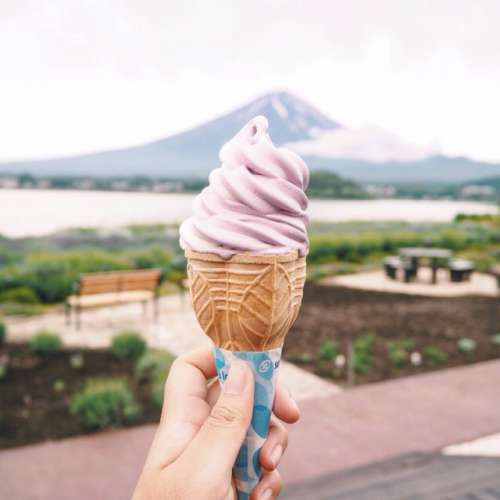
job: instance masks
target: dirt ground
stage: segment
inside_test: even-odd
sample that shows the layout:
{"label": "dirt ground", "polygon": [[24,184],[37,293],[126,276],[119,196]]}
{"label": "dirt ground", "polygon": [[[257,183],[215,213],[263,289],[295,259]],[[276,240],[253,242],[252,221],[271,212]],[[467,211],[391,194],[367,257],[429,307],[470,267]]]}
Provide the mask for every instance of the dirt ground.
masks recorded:
{"label": "dirt ground", "polygon": [[[0,381],[0,449],[51,439],[57,439],[89,432],[79,422],[76,417],[70,414],[68,407],[70,396],[83,385],[87,378],[115,376],[127,379],[143,411],[137,424],[159,421],[160,410],[151,402],[149,385],[145,383],[137,383],[134,377],[134,361],[122,361],[115,359],[109,351],[95,350],[64,351],[45,358],[32,355],[25,344],[8,344],[0,348],[0,355],[8,355],[11,360],[7,377]],[[85,364],[82,369],[76,370],[70,367],[69,359],[76,351],[84,355]],[[54,381],[64,381],[65,388],[58,393],[54,389]]]}
{"label": "dirt ground", "polygon": [[[449,298],[426,297],[358,290],[334,286],[306,284],[301,312],[285,343],[284,357],[315,373],[336,379],[340,384],[347,379],[347,369],[335,367],[334,362],[326,363],[319,360],[319,350],[326,340],[337,342],[339,353],[347,355],[349,343],[354,343],[357,338],[369,334],[374,335],[375,341],[370,362],[365,372],[357,374],[356,383],[372,382],[500,357],[500,344],[493,342],[493,336],[500,333],[500,298],[472,296]],[[388,350],[389,341],[409,341],[414,344],[408,353],[415,352],[422,353],[422,362],[418,367],[411,364],[409,355],[407,363],[397,368],[389,361]],[[428,347],[436,348],[445,354],[446,360],[436,363],[429,362],[423,354]],[[458,340],[464,336],[477,342],[474,352],[463,353],[457,347]]]}

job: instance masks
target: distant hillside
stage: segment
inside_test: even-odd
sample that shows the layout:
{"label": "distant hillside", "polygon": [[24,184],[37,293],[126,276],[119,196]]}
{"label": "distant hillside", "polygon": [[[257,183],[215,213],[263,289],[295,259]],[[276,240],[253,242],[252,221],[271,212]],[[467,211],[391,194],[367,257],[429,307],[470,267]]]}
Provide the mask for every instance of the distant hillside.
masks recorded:
{"label": "distant hillside", "polygon": [[367,193],[360,185],[353,181],[341,177],[331,172],[319,170],[321,171],[313,171],[311,174],[309,186],[307,190],[307,195],[311,198],[327,198],[350,199],[360,199],[369,197]]}
{"label": "distant hillside", "polygon": [[[233,111],[187,131],[140,146],[71,157],[36,161],[5,162],[0,164],[0,173],[69,176],[129,177],[138,175],[173,179],[206,178],[209,172],[219,164],[218,153],[221,146],[249,120],[260,113],[269,119],[271,136],[277,145],[284,145],[301,152],[312,170],[327,170],[361,182],[438,181],[455,183],[483,177],[500,176],[500,164],[490,164],[473,161],[467,158],[453,158],[442,156],[428,156],[431,150],[419,148],[399,139],[397,135],[385,132],[378,128],[369,128],[359,131],[344,127],[299,98],[286,92],[275,92],[263,96]],[[397,161],[377,161],[381,158],[405,158]],[[344,151],[348,157],[342,159]]]}
{"label": "distant hillside", "polygon": [[192,129],[161,140],[140,146],[125,149],[51,160],[6,163],[0,164],[0,172],[8,172],[12,173],[27,172],[39,175],[83,175],[103,176],[144,175],[173,178],[196,177],[206,177],[211,170],[219,164],[218,154],[220,147],[251,119],[258,115],[265,115],[269,122],[271,135],[275,143],[279,145],[311,138],[313,132],[320,130],[330,130],[340,126],[307,103],[285,91],[265,95],[234,111]]}

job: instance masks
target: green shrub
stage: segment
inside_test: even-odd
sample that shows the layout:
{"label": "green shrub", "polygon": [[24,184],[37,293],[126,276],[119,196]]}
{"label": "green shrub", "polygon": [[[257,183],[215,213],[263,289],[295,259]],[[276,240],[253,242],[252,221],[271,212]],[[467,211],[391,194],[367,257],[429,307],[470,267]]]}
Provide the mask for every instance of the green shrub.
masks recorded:
{"label": "green shrub", "polygon": [[72,414],[77,416],[82,424],[89,429],[101,429],[112,426],[120,426],[134,422],[140,415],[140,408],[134,397],[133,393],[124,380],[111,378],[109,379],[94,379],[88,380],[84,388],[72,396],[70,403],[70,410]]}
{"label": "green shrub", "polygon": [[6,361],[2,361],[0,358],[0,381],[4,380],[7,376],[8,370],[8,362]]}
{"label": "green shrub", "polygon": [[129,359],[137,359],[146,351],[147,345],[145,341],[140,334],[141,333],[132,330],[128,330],[120,333],[113,338],[111,347],[111,351],[115,357],[122,360]]}
{"label": "green shrub", "polygon": [[325,340],[321,345],[319,351],[319,359],[323,362],[329,362],[333,360],[337,356],[338,352],[338,346],[336,342],[329,340]]}
{"label": "green shrub", "polygon": [[1,303],[0,306],[1,313],[5,316],[22,317],[29,317],[41,314],[45,311],[42,306],[38,304],[27,304],[13,303],[7,302],[5,303]]}
{"label": "green shrub", "polygon": [[60,337],[56,334],[49,331],[41,331],[29,340],[29,346],[32,352],[42,355],[49,355],[54,354],[60,351],[62,347],[62,342]]}
{"label": "green shrub", "polygon": [[12,288],[5,291],[0,294],[0,302],[10,302],[22,304],[35,304],[39,303],[39,299],[35,292],[32,289],[25,286],[20,287]]}
{"label": "green shrub", "polygon": [[500,333],[498,334],[493,335],[492,340],[492,341],[495,345],[500,346]]}
{"label": "green shrub", "polygon": [[151,386],[151,399],[156,406],[161,407],[163,406],[164,392],[165,378],[159,378],[154,380]]}
{"label": "green shrub", "polygon": [[69,359],[69,363],[72,369],[77,370],[79,370],[83,368],[85,364],[85,360],[83,354],[81,353],[75,353],[71,355]]}
{"label": "green shrub", "polygon": [[64,380],[62,379],[56,379],[53,383],[53,391],[56,393],[63,393],[66,388],[66,384]]}
{"label": "green shrub", "polygon": [[7,329],[6,324],[0,321],[0,346],[4,344],[6,340],[7,334]]}
{"label": "green shrub", "polygon": [[476,341],[470,338],[463,337],[458,340],[457,345],[458,350],[463,353],[470,354],[475,351],[477,345]]}
{"label": "green shrub", "polygon": [[405,339],[401,340],[393,341],[387,343],[387,347],[388,355],[390,361],[394,368],[399,369],[403,368],[408,362],[409,358],[410,350],[414,348],[415,344],[415,341],[411,339]]}
{"label": "green shrub", "polygon": [[360,373],[367,373],[372,363],[372,357],[375,340],[375,336],[371,334],[367,334],[360,337],[355,341],[353,348],[353,357],[352,361],[354,368],[355,372]]}
{"label": "green shrub", "polygon": [[445,352],[438,348],[433,346],[429,346],[424,349],[423,354],[424,354],[424,358],[428,365],[432,367],[436,367],[446,362],[448,358],[448,356]]}
{"label": "green shrub", "polygon": [[148,350],[137,360],[135,368],[135,376],[140,381],[148,381],[150,382],[162,376],[165,377],[170,367],[174,360],[174,357],[169,353],[165,351],[153,350]]}

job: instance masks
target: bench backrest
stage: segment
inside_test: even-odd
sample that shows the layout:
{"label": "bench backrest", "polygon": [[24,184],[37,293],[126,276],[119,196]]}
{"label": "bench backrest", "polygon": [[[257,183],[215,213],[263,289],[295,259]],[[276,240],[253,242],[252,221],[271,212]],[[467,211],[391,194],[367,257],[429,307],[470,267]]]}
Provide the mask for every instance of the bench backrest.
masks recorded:
{"label": "bench backrest", "polygon": [[79,295],[92,295],[96,294],[139,290],[154,291],[159,285],[161,277],[161,270],[157,269],[149,269],[145,270],[108,272],[98,273],[89,273],[81,275],[79,282]]}

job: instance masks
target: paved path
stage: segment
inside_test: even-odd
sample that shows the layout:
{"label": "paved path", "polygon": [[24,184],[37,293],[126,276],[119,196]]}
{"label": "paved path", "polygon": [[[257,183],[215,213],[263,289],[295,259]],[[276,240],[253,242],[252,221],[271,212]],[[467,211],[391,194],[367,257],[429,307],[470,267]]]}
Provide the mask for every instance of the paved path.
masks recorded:
{"label": "paved path", "polygon": [[[285,481],[289,483],[415,451],[437,451],[448,445],[500,432],[500,360],[484,363],[360,387],[327,397],[310,399],[301,402],[302,420],[290,429],[290,445],[281,467]],[[131,429],[109,432],[0,452],[0,498],[12,500],[86,500],[90,498],[105,498],[109,500],[127,500],[135,483],[154,432],[154,425]]]}
{"label": "paved path", "polygon": [[392,280],[386,277],[385,272],[381,270],[352,274],[330,277],[323,280],[324,284],[333,284],[357,289],[416,295],[447,297],[455,297],[469,295],[498,296],[496,279],[492,276],[477,272],[473,273],[470,282],[453,283],[449,281],[449,272],[444,269],[438,269],[438,282],[435,286],[431,284],[431,270],[427,267],[420,267],[418,273],[418,281],[408,283],[398,280]]}
{"label": "paved path", "polygon": [[[82,315],[82,327],[79,332],[74,326],[67,326],[62,312],[57,309],[48,314],[27,319],[15,320],[9,319],[8,324],[9,338],[14,341],[25,341],[39,330],[46,329],[58,332],[62,337],[65,345],[75,347],[108,347],[113,336],[121,329],[131,328],[140,331],[151,346],[165,349],[178,356],[204,345],[210,344],[210,340],[203,333],[198,324],[187,296],[170,295],[161,298],[159,308],[160,314],[157,322],[153,322],[149,316],[143,317],[141,304],[131,304],[85,311]],[[289,363],[283,362],[280,369],[280,374],[296,399],[303,399],[327,396],[340,392],[339,387]]]}

